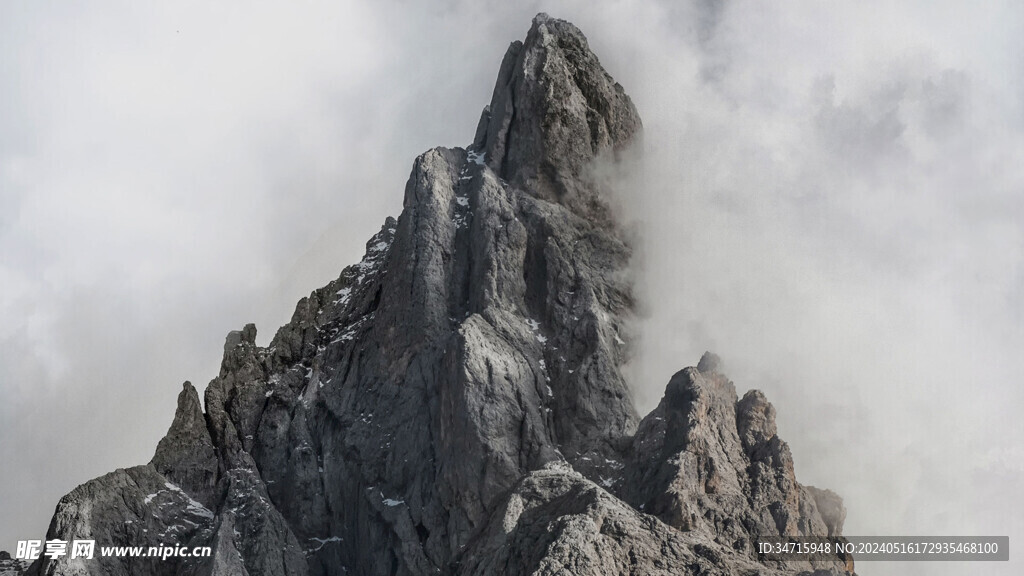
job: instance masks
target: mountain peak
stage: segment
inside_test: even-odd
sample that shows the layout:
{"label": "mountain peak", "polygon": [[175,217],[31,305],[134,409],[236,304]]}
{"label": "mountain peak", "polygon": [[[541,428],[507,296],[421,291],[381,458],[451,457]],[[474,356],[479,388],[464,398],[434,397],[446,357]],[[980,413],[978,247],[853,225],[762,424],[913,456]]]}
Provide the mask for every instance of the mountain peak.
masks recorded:
{"label": "mountain peak", "polygon": [[621,86],[607,73],[591,50],[583,33],[573,24],[541,13],[536,16],[524,42],[512,42],[501,64],[491,100],[481,116],[473,147],[485,153],[487,165],[513,186],[542,198],[574,207],[582,207],[590,203],[595,193],[589,179],[588,169],[596,158],[619,153],[630,145],[641,133],[642,123],[634,105]]}
{"label": "mountain peak", "polygon": [[[641,132],[640,118],[622,88],[605,72],[575,25],[540,14],[523,43],[514,43],[503,60],[491,103],[471,148],[434,148],[417,157],[406,185],[402,213],[369,239],[363,259],[297,303],[292,319],[264,347],[257,344],[255,325],[227,335],[220,371],[204,391],[204,405],[192,385],[184,383],[173,422],[150,464],[108,474],[76,489],[59,503],[46,540],[90,537],[108,546],[209,545],[213,558],[159,559],[100,557],[89,573],[158,575],[169,574],[452,576],[565,573],[593,576],[613,573],[791,574],[794,566],[760,563],[752,542],[761,535],[835,535],[846,513],[835,494],[797,485],[788,446],[775,435],[774,408],[758,393],[739,399],[713,354],[674,375],[658,408],[640,421],[622,370],[633,346],[629,336],[634,307],[629,246],[619,229],[601,218],[608,214],[590,167],[628,147]],[[83,573],[70,559],[42,559],[33,566],[34,574],[69,576]],[[846,566],[828,560],[821,567]]]}

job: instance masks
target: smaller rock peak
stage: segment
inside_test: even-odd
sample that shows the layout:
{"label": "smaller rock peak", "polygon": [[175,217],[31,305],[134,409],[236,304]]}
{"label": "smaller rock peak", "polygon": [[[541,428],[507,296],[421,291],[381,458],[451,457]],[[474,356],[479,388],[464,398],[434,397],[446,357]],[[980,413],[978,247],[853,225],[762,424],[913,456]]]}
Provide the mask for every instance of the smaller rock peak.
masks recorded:
{"label": "smaller rock peak", "polygon": [[777,435],[776,418],[776,410],[760,390],[749,390],[736,405],[737,423],[737,429],[745,447],[749,450],[765,444]]}
{"label": "smaller rock peak", "polygon": [[155,470],[207,505],[213,503],[213,487],[216,479],[217,463],[215,451],[197,391],[189,381],[185,381],[178,397],[175,415],[167,434],[160,441],[150,463]]}
{"label": "smaller rock peak", "polygon": [[233,330],[229,332],[225,339],[224,350],[225,354],[241,344],[255,344],[255,340],[257,332],[255,324],[249,323],[241,330]]}
{"label": "smaller rock peak", "polygon": [[720,373],[722,362],[718,355],[707,350],[698,361],[697,370],[703,374],[711,374]]}
{"label": "smaller rock peak", "polygon": [[698,371],[691,367],[688,367],[674,374],[667,385],[663,401],[668,409],[682,409],[687,407],[696,397],[696,389],[703,383],[703,379]]}
{"label": "smaller rock peak", "polygon": [[205,422],[201,405],[197,391],[190,381],[184,381],[182,390],[179,394],[177,401],[177,409],[174,420],[171,427],[171,431],[178,430],[186,430],[198,425],[199,426],[205,427]]}

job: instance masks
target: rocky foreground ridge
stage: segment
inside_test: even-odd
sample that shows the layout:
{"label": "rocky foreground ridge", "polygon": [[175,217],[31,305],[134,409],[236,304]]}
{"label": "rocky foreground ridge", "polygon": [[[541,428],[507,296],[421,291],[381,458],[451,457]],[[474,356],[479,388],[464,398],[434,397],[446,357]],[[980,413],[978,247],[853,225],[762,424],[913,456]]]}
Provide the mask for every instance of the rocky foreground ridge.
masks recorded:
{"label": "rocky foreground ridge", "polygon": [[254,325],[228,335],[220,373],[205,390],[205,413],[196,388],[185,382],[171,427],[148,464],[114,472],[81,485],[59,502],[46,539],[96,539],[97,545],[213,547],[211,558],[150,558],[40,559],[29,573],[52,575],[456,575],[843,574],[853,569],[840,558],[813,564],[759,561],[751,541],[766,534],[839,536],[846,511],[836,494],[797,483],[788,446],[776,436],[774,408],[757,390],[739,397],[713,354],[672,376],[659,407],[640,420],[620,369],[630,349],[624,328],[634,305],[627,265],[631,252],[591,174],[594,161],[612,161],[641,135],[641,118],[622,88],[603,70],[578,28],[542,14],[536,17],[525,41],[509,46],[471,147],[431,149],[416,159],[406,187],[403,212],[369,240],[363,260],[299,302],[292,318],[265,348],[256,345]]}

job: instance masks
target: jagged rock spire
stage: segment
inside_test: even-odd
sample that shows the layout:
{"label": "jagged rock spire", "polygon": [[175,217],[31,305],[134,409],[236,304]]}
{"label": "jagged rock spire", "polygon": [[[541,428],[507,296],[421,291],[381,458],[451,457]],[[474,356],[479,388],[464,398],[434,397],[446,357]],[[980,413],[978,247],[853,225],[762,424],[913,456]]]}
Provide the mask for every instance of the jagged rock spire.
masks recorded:
{"label": "jagged rock spire", "polygon": [[590,189],[587,171],[595,157],[617,154],[631,144],[641,131],[640,118],[631,100],[620,85],[604,70],[581,31],[569,22],[552,18],[543,13],[536,16],[524,42],[513,42],[503,58],[491,102],[482,114],[473,147],[486,153],[487,165],[515,187],[541,198],[584,209],[594,198],[594,191]]}
{"label": "jagged rock spire", "polygon": [[172,424],[164,438],[160,440],[151,463],[156,470],[206,506],[212,506],[215,502],[214,488],[217,480],[218,463],[216,450],[209,432],[197,392],[190,382],[186,381],[178,398],[178,404]]}

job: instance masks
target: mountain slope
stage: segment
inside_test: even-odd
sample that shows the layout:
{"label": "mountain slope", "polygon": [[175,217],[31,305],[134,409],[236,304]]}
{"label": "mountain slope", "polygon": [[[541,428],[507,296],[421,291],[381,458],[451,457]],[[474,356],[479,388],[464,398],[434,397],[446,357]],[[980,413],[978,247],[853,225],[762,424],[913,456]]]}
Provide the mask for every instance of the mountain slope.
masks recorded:
{"label": "mountain slope", "polygon": [[[369,240],[363,260],[298,303],[294,315],[265,348],[256,345],[254,325],[228,335],[220,373],[205,390],[205,414],[192,384],[185,383],[171,427],[150,463],[88,482],[60,500],[46,539],[96,538],[98,544],[212,546],[211,558],[40,560],[31,569],[37,574],[556,574],[774,574],[777,567],[758,563],[750,540],[759,534],[839,534],[843,511],[837,496],[797,484],[787,446],[774,435],[774,410],[757,392],[738,400],[732,384],[716,370],[712,357],[672,378],[660,407],[640,422],[620,369],[629,351],[623,329],[634,306],[627,266],[631,251],[590,171],[596,161],[611,162],[641,136],[641,120],[625,91],[603,70],[578,28],[542,14],[536,17],[525,41],[509,46],[471,147],[435,148],[416,159],[406,187],[403,212]],[[846,569],[839,559],[824,566],[796,566],[797,570]]]}

